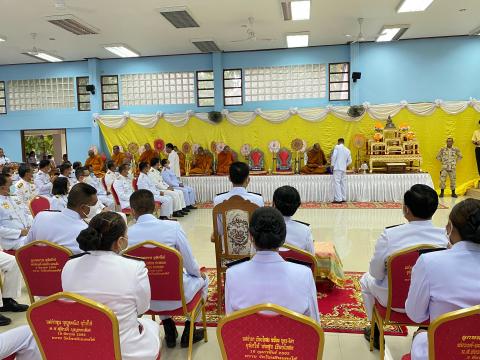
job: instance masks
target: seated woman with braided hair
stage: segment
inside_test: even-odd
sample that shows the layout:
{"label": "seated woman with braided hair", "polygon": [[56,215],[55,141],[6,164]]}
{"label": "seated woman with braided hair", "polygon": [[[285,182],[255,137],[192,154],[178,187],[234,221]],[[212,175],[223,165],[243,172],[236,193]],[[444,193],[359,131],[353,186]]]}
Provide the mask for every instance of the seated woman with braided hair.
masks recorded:
{"label": "seated woman with braided hair", "polygon": [[[405,309],[407,314],[413,321],[420,323],[427,320],[431,322],[441,315],[446,313],[480,304],[480,282],[478,278],[478,271],[480,264],[480,200],[472,199],[467,199],[454,206],[449,216],[449,220],[446,226],[446,230],[450,245],[448,250],[431,252],[421,255],[412,270],[411,283]],[[413,340],[411,355],[412,360],[428,360],[428,339],[426,331],[419,330]]]}

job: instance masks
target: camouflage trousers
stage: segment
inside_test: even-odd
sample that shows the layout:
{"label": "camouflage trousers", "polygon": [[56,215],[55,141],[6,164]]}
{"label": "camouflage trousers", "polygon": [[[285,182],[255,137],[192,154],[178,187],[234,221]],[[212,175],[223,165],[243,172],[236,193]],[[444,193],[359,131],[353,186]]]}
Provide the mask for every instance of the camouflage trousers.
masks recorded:
{"label": "camouflage trousers", "polygon": [[450,179],[450,188],[455,191],[456,185],[456,173],[455,169],[449,170],[446,169],[442,169],[440,173],[440,189],[445,189],[446,187],[447,175]]}

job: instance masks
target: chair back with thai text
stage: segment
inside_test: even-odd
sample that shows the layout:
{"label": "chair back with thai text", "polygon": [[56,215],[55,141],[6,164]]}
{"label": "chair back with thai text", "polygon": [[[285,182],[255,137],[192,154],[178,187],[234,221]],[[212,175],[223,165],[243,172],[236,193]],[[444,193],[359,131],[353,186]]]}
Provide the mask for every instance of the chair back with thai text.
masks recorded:
{"label": "chair back with thai text", "polygon": [[41,353],[44,360],[61,360],[65,359],[74,360],[94,359],[111,360],[121,360],[121,356],[118,321],[113,311],[104,305],[82,296],[66,292],[60,292],[39,301],[30,306],[27,312],[27,319]]}
{"label": "chair back with thai text", "polygon": [[314,278],[316,278],[317,274],[317,261],[314,255],[308,252],[297,247],[293,246],[289,244],[285,244],[280,248],[279,253],[285,260],[299,263],[308,266],[312,271]]}
{"label": "chair back with thai text", "polygon": [[50,209],[50,203],[48,199],[42,196],[36,196],[30,200],[29,205],[32,216],[35,217],[39,212]]}
{"label": "chair back with thai text", "polygon": [[447,360],[456,359],[454,360],[480,359],[480,328],[479,324],[480,320],[480,305],[447,313],[440,316],[432,322],[428,330],[429,352],[429,360]]}
{"label": "chair back with thai text", "polygon": [[230,314],[221,319],[217,328],[217,336],[223,360],[266,359],[272,358],[285,359],[322,359],[324,343],[324,336],[322,328],[313,319],[277,305],[269,304],[260,304]]}
{"label": "chair back with thai text", "polygon": [[58,292],[62,291],[61,277],[61,273],[65,264],[72,255],[72,251],[64,247],[48,241],[39,240],[30,243],[17,250],[15,255],[17,263],[22,273],[30,299],[33,304],[35,300],[35,296],[44,297],[49,296]]}

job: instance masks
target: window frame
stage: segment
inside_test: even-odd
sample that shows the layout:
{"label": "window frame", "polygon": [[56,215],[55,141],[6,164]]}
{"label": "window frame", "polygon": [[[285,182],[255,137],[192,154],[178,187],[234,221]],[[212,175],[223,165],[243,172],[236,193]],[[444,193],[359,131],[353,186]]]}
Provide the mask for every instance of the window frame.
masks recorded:
{"label": "window frame", "polygon": [[[101,78],[101,85],[102,105],[102,110],[105,111],[110,111],[119,110],[120,108],[119,83],[119,79],[118,75],[102,75]],[[104,99],[104,95],[107,94],[117,94],[117,100],[115,101],[105,101]],[[116,85],[117,87],[117,91],[115,92],[105,92],[104,90],[104,86],[110,86],[112,85]],[[108,84],[103,82],[104,78],[116,78],[117,81],[116,84]],[[106,109],[105,106],[106,103],[117,103],[117,108],[113,109]]]}
{"label": "window frame", "polygon": [[6,88],[6,82],[4,81],[0,81],[0,84],[3,84],[3,88],[4,96],[2,97],[0,97],[0,100],[4,99],[4,106],[0,106],[2,108],[4,108],[5,112],[0,112],[0,115],[7,115],[8,111],[7,106],[7,102],[6,93],[7,95]]}
{"label": "window frame", "polygon": [[[79,82],[80,79],[87,79],[87,86],[89,81],[89,76],[78,76],[80,77],[76,77],[76,81],[77,101],[77,110],[80,111],[91,111],[91,105],[90,94],[86,89],[86,85],[80,85]],[[89,101],[80,101],[80,95],[88,95],[89,97]],[[80,104],[88,104],[90,105],[88,110],[80,108]],[[85,88],[85,92],[80,93],[80,88]]]}
{"label": "window frame", "polygon": [[[243,97],[244,93],[243,88],[244,83],[243,80],[243,69],[241,68],[235,68],[233,69],[223,69],[223,98],[224,106],[243,106],[244,102]],[[240,78],[226,78],[225,76],[225,72],[227,71],[240,71]],[[240,79],[240,86],[238,87],[226,87],[225,85],[225,81],[228,80],[237,80]],[[226,94],[226,90],[229,89],[240,89],[242,93],[238,96],[227,96]],[[240,98],[240,103],[238,104],[226,104],[226,99],[228,98]]]}
{"label": "window frame", "polygon": [[[196,95],[196,99],[197,107],[211,107],[215,106],[215,85],[211,88],[204,88],[200,89],[198,85],[199,85],[200,82],[212,81],[214,83],[214,71],[212,70],[199,70],[195,72],[195,77]],[[199,80],[198,76],[199,74],[200,73],[211,73],[213,78],[210,80]],[[200,96],[199,92],[202,90],[212,90],[214,93],[212,97],[200,97]],[[200,105],[200,100],[202,99],[213,99],[214,103],[213,105]]]}
{"label": "window frame", "polygon": [[[350,75],[351,69],[350,62],[338,62],[334,63],[329,63],[328,66],[328,81],[329,101],[350,101],[350,92],[351,88],[350,79]],[[332,99],[331,97],[331,93],[343,93],[347,91],[343,90],[330,90],[330,84],[334,84],[336,83],[347,83],[348,85],[348,95],[347,99]],[[329,68],[333,65],[339,65],[342,64],[348,64],[348,71],[346,72],[331,72]],[[348,74],[347,81],[331,81],[331,75],[334,74]]]}

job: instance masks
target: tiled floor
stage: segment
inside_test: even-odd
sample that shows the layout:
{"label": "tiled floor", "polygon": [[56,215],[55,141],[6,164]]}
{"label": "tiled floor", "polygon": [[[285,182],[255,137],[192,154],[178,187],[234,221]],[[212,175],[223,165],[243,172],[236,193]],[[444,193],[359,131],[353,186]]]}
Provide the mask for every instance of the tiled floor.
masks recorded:
{"label": "tiled floor", "polygon": [[[345,270],[354,271],[366,271],[374,248],[375,242],[382,230],[386,226],[404,222],[401,210],[355,209],[344,210],[324,209],[300,209],[294,218],[310,223],[316,240],[334,242],[342,259]],[[211,210],[202,210],[198,209],[180,220],[190,240],[194,255],[201,266],[215,267],[214,245],[209,241],[212,227]],[[324,359],[331,360],[378,359],[379,355],[377,351],[370,353],[367,343],[361,335],[326,333]],[[221,358],[214,328],[208,328],[209,342],[194,344],[194,357],[203,360],[212,360]],[[407,337],[386,337],[386,344],[387,348],[386,359],[398,359],[410,349],[412,329]],[[177,345],[175,349],[162,349],[162,360],[186,359],[186,350]],[[434,225],[445,227],[450,209],[439,209],[433,219]],[[5,314],[14,320],[11,326],[0,328],[0,332],[26,323],[24,314]],[[450,208],[455,204],[455,199],[445,198],[441,202]],[[28,303],[28,298],[24,292],[21,300]]]}

